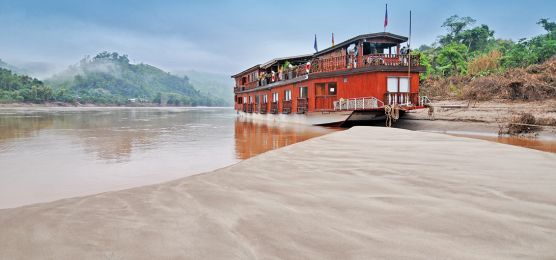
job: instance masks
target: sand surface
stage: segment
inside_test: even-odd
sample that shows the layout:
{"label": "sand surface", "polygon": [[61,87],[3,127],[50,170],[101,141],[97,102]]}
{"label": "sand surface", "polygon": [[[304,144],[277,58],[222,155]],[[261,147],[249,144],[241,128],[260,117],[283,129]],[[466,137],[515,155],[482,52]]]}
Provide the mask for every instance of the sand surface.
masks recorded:
{"label": "sand surface", "polygon": [[223,169],[166,183],[0,211],[0,259],[556,259],[556,154],[484,141],[430,133],[384,128],[356,127],[349,130],[335,133],[272,151]]}
{"label": "sand surface", "polygon": [[[506,101],[502,100],[494,101],[474,101],[452,100],[436,101],[431,104],[434,108],[434,118],[438,120],[477,122],[500,124],[509,122],[513,116],[523,113],[530,113],[538,120],[537,124],[547,126],[547,130],[555,131],[556,113],[556,98],[542,101]],[[408,118],[417,119],[429,119],[429,109],[423,109],[421,110],[415,110],[407,114]]]}

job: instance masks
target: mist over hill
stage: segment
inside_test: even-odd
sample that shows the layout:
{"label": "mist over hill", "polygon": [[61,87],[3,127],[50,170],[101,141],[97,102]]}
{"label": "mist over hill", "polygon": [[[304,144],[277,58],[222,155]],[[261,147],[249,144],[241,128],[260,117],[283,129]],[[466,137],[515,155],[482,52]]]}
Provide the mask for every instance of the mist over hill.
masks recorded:
{"label": "mist over hill", "polygon": [[11,64],[9,64],[1,59],[0,60],[0,68],[2,68],[8,70],[9,70],[14,73],[19,74],[28,74],[28,71],[24,69],[18,67]]}
{"label": "mist over hill", "polygon": [[186,70],[188,71],[175,72],[177,75],[186,76],[188,77],[191,84],[202,94],[214,97],[225,101],[225,105],[229,106],[233,105],[233,87],[234,83],[230,76],[228,75],[216,73],[198,71],[196,70]]}
{"label": "mist over hill", "polygon": [[218,106],[227,105],[225,100],[202,92],[194,88],[187,76],[177,76],[147,64],[131,64],[127,56],[116,53],[102,52],[92,58],[86,57],[76,64],[46,80],[45,83],[53,88],[55,92],[59,93],[61,101],[75,101],[89,103],[114,104],[139,103],[154,103],[162,105],[191,106]]}

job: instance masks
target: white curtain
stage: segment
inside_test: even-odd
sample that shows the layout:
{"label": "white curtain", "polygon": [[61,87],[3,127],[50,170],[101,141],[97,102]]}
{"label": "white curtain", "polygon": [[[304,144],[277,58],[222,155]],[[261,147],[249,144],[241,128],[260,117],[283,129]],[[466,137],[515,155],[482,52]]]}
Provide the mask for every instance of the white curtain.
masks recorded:
{"label": "white curtain", "polygon": [[387,80],[387,91],[390,92],[398,92],[398,78],[396,77],[388,77]]}
{"label": "white curtain", "polygon": [[400,79],[399,84],[399,92],[410,92],[410,89],[409,78],[405,77],[401,77],[403,78],[398,78]]}

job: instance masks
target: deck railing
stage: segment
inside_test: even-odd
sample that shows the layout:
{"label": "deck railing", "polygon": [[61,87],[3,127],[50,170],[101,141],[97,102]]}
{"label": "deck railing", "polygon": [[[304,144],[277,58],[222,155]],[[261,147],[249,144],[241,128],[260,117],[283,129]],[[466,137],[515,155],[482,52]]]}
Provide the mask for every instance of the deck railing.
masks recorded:
{"label": "deck railing", "polygon": [[[407,66],[410,64],[414,67],[420,65],[419,55],[401,54],[371,54],[360,57],[348,56],[344,55],[335,57],[324,58],[313,60],[311,63],[310,73],[317,73],[351,69],[376,66],[392,66],[396,67],[403,66]],[[305,68],[305,65],[299,65],[304,68]]]}
{"label": "deck railing", "polygon": [[367,67],[368,66],[408,66],[411,61],[411,66],[419,66],[420,62],[419,55],[414,55],[402,54],[398,55],[394,54],[371,54],[363,56],[362,62],[361,66]]}
{"label": "deck railing", "polygon": [[253,113],[254,109],[254,105],[252,102],[251,104],[247,104],[247,113]]}
{"label": "deck railing", "polygon": [[272,102],[271,104],[271,108],[270,112],[273,114],[277,114],[278,112],[278,102]]}
{"label": "deck railing", "polygon": [[341,99],[334,102],[334,111],[351,110],[349,111],[358,110],[366,110],[379,108],[384,106],[384,102],[374,97],[364,97],[360,98]]}
{"label": "deck railing", "polygon": [[426,106],[433,102],[426,96],[419,96],[419,104],[417,105],[422,106]]}
{"label": "deck railing", "polygon": [[235,92],[243,91],[260,86],[264,86],[276,82],[294,79],[312,73],[318,73],[336,71],[347,70],[366,67],[380,66],[407,67],[410,63],[412,68],[420,65],[420,60],[419,55],[413,54],[368,54],[370,55],[358,56],[359,57],[344,55],[335,57],[321,58],[315,59],[310,62],[309,73],[307,71],[307,64],[304,63],[282,72],[282,74],[276,72],[273,82],[272,76],[267,73],[264,77],[255,82],[249,82],[242,86],[236,86],[234,89]]}
{"label": "deck railing", "polygon": [[266,114],[268,109],[268,104],[266,103],[261,103],[259,106],[259,113],[262,114]]}
{"label": "deck railing", "polygon": [[404,106],[404,105],[408,106],[409,105],[418,105],[421,103],[419,99],[420,99],[418,93],[400,92],[386,92],[384,96],[384,103],[388,105],[392,105],[395,104]]}
{"label": "deck railing", "polygon": [[283,101],[282,104],[282,113],[287,114],[291,113],[292,109],[292,101],[290,100],[286,100],[288,101]]}
{"label": "deck railing", "polygon": [[297,113],[300,114],[306,113],[308,110],[308,99],[306,98],[298,98],[297,101]]}

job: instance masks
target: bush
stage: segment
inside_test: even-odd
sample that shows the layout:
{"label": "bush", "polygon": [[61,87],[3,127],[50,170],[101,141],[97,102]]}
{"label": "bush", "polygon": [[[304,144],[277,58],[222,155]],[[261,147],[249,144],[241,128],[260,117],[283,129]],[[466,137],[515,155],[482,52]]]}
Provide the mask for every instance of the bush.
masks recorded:
{"label": "bush", "polygon": [[493,50],[488,53],[477,57],[469,62],[467,68],[468,74],[474,76],[483,76],[491,74],[491,73],[499,71],[500,67],[499,68],[500,60],[503,54],[498,50]]}

